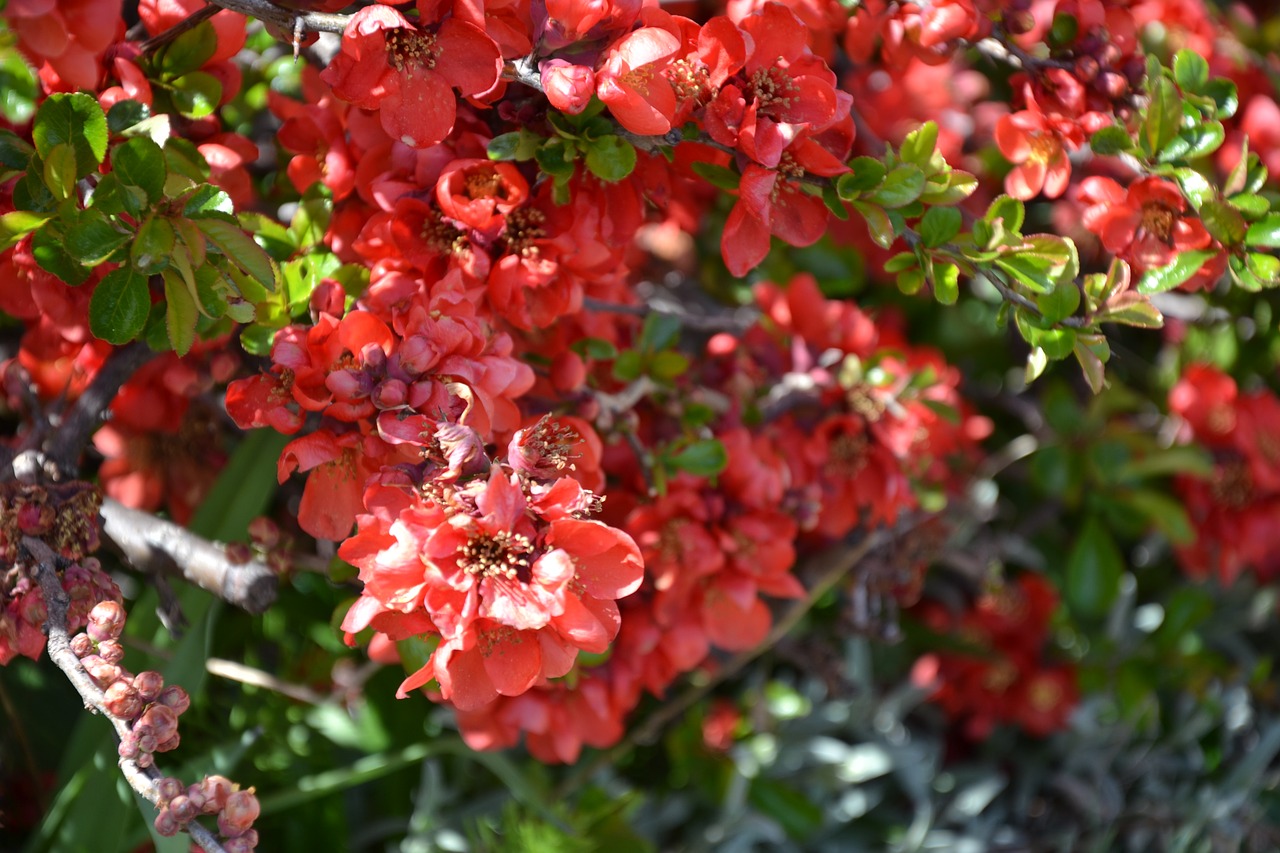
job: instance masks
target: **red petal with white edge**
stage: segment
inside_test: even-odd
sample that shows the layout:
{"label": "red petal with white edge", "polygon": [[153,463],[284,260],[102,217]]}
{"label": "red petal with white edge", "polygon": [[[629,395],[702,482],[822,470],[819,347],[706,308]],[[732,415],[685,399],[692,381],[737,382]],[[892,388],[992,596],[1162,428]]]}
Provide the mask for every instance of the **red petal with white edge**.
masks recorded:
{"label": "red petal with white edge", "polygon": [[502,62],[498,46],[480,28],[456,18],[450,18],[441,25],[437,35],[437,55],[434,71],[450,85],[458,88],[463,95],[476,95],[488,91],[497,81],[501,72]]}
{"label": "red petal with white edge", "polygon": [[[353,603],[345,616],[341,625],[342,630],[349,635],[357,633],[367,627],[375,616],[383,611],[383,606],[376,599],[366,596],[362,596]],[[348,640],[348,645],[354,645],[353,638]]]}
{"label": "red petal with white edge", "polygon": [[[456,118],[456,99],[450,87],[442,76],[434,72],[426,72],[407,78],[397,74],[389,78],[386,95],[379,106],[381,125],[390,137],[412,148],[424,148],[439,143],[451,132]],[[399,80],[399,86],[390,84]]]}
{"label": "red petal with white edge", "polygon": [[618,56],[630,70],[659,61],[672,55],[680,48],[679,40],[667,30],[656,27],[642,27],[622,38],[606,55]]}
{"label": "red petal with white edge", "polygon": [[631,594],[639,587],[643,579],[644,567],[643,559],[633,539],[626,533],[596,521],[571,519],[561,519],[552,523],[547,542],[552,546],[562,548],[573,557],[577,568],[577,577],[590,595],[600,599],[617,599]]}

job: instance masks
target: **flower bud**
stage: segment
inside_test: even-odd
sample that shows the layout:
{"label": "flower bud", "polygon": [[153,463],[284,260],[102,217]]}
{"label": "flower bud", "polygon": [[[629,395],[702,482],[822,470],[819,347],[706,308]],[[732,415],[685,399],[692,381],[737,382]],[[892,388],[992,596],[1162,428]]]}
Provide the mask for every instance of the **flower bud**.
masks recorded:
{"label": "flower bud", "polygon": [[131,760],[137,758],[139,754],[139,742],[138,737],[134,732],[130,731],[123,735],[118,745],[118,753],[120,757],[127,760]]}
{"label": "flower bud", "polygon": [[107,640],[98,644],[98,650],[99,656],[109,664],[117,665],[122,661],[124,654],[124,649],[121,643],[117,640]]}
{"label": "flower bud", "polygon": [[252,788],[244,790],[236,791],[229,795],[225,805],[219,814],[217,821],[220,832],[227,837],[234,837],[242,834],[249,829],[259,815],[260,806]]}
{"label": "flower bud", "polygon": [[157,743],[165,741],[177,731],[177,715],[172,709],[164,705],[152,704],[142,716],[141,723],[152,727]]}
{"label": "flower bud", "polygon": [[170,708],[179,716],[190,707],[190,697],[181,686],[173,685],[165,688],[157,698],[157,702]]}
{"label": "flower bud", "polygon": [[180,744],[180,735],[176,730],[170,737],[157,743],[154,752],[168,752],[177,748]]}
{"label": "flower bud", "polygon": [[112,716],[125,720],[132,720],[143,710],[143,703],[137,691],[129,684],[123,681],[115,681],[106,688],[104,694],[103,705]]}
{"label": "flower bud", "polygon": [[189,800],[197,813],[204,813],[207,805],[207,799],[203,790],[198,783],[194,783],[186,789],[185,795]]}
{"label": "flower bud", "polygon": [[168,802],[178,795],[183,793],[183,786],[180,779],[173,777],[164,777],[156,783],[157,794],[162,802]]}
{"label": "flower bud", "polygon": [[271,550],[280,544],[281,534],[279,525],[271,519],[265,516],[257,516],[248,524],[248,532],[254,543],[265,550]]}
{"label": "flower bud", "polygon": [[162,807],[159,811],[154,822],[154,826],[158,834],[164,837],[171,837],[177,834],[179,830],[179,824],[168,808]]}
{"label": "flower bud", "polygon": [[556,109],[571,115],[579,114],[587,107],[595,91],[595,74],[591,68],[572,64],[562,59],[552,59],[541,62],[539,66],[542,85],[549,100]]}
{"label": "flower bud", "polygon": [[199,784],[205,796],[206,802],[204,811],[211,814],[222,810],[226,804],[229,796],[233,791],[234,786],[225,776],[216,775],[206,776]]}
{"label": "flower bud", "polygon": [[189,798],[184,794],[177,794],[169,803],[169,811],[181,825],[187,824],[197,816],[198,810]]}
{"label": "flower bud", "polygon": [[121,671],[119,667],[108,663],[100,656],[96,654],[91,654],[82,659],[82,666],[98,687],[104,689],[120,677]]}
{"label": "flower bud", "polygon": [[144,702],[153,702],[164,688],[163,677],[156,671],[145,671],[136,675],[133,680],[133,685],[138,691]]}
{"label": "flower bud", "polygon": [[248,853],[256,848],[257,844],[257,834],[252,829],[244,834],[233,838],[226,839],[222,842],[224,850],[228,853]]}
{"label": "flower bud", "polygon": [[114,601],[108,600],[99,602],[93,607],[88,617],[87,632],[91,639],[98,642],[118,639],[125,625],[126,615],[122,606]]}
{"label": "flower bud", "polygon": [[95,649],[94,643],[85,633],[81,632],[72,637],[70,644],[72,652],[79,658],[83,658],[94,653]]}

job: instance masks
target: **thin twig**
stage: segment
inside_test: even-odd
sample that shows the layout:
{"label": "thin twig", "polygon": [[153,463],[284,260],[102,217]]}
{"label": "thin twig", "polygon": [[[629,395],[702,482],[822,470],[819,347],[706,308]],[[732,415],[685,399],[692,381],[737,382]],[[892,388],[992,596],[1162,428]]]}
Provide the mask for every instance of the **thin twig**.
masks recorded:
{"label": "thin twig", "polygon": [[304,703],[317,705],[326,701],[324,696],[304,686],[283,681],[264,671],[237,662],[219,658],[209,658],[206,662],[206,671],[215,676],[237,682],[267,689]]}
{"label": "thin twig", "polygon": [[228,602],[253,614],[263,613],[277,599],[278,577],[267,565],[255,559],[241,565],[231,562],[225,548],[200,537],[182,527],[145,512],[129,508],[110,498],[105,498],[102,507],[103,533],[123,554],[130,563],[141,570],[155,574],[168,574],[182,577]]}
{"label": "thin twig", "polygon": [[289,32],[319,32],[339,34],[343,33],[352,16],[348,15],[314,12],[305,12],[284,8],[266,0],[208,0],[211,4],[274,24]]}
{"label": "thin twig", "polygon": [[654,301],[643,304],[627,304],[610,302],[584,296],[583,306],[586,310],[624,314],[641,317],[656,313],[676,317],[684,327],[698,331],[742,333],[758,319],[759,313],[751,309],[727,309],[725,314],[694,314],[685,309],[683,305]]}
{"label": "thin twig", "polygon": [[67,412],[47,448],[48,455],[62,471],[70,471],[74,469],[81,453],[123,384],[144,364],[157,354],[144,343],[135,342],[114,351],[106,360],[92,381]]}
{"label": "thin twig", "polygon": [[138,46],[138,50],[142,55],[146,55],[176,39],[183,34],[195,28],[221,11],[217,6],[208,5],[201,8],[173,26],[141,42]]}
{"label": "thin twig", "polygon": [[[108,711],[103,701],[103,693],[90,678],[71,648],[67,624],[69,600],[56,572],[57,558],[52,549],[40,539],[23,537],[23,546],[35,561],[33,573],[42,591],[47,611],[45,626],[49,656],[80,695],[87,709],[104,715],[111,723],[118,737],[122,738],[130,732],[128,724]],[[140,768],[134,760],[119,758],[119,768],[132,789],[154,805],[158,805],[160,799],[156,783],[163,776],[156,767]],[[227,853],[214,835],[199,823],[193,821],[184,828],[195,842],[207,853]]]}

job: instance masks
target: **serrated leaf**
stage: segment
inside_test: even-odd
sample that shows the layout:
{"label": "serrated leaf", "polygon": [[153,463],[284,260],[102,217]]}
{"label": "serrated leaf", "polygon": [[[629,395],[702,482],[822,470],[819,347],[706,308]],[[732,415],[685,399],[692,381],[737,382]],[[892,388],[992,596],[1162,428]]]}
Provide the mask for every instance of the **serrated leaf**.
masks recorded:
{"label": "serrated leaf", "polygon": [[1081,301],[1080,289],[1073,280],[1059,280],[1049,293],[1037,295],[1035,299],[1037,306],[1047,323],[1056,323],[1074,314]]}
{"label": "serrated leaf", "polygon": [[1183,195],[1187,197],[1195,209],[1199,210],[1203,204],[1215,197],[1216,191],[1211,183],[1200,173],[1188,167],[1180,167],[1173,170],[1173,175]]}
{"label": "serrated leaf", "polygon": [[133,266],[140,272],[146,275],[156,274],[166,269],[169,265],[176,238],[173,226],[166,218],[152,216],[142,223],[131,246],[130,259]]}
{"label": "serrated leaf", "polygon": [[1275,256],[1256,252],[1251,252],[1246,255],[1245,262],[1246,267],[1265,287],[1273,287],[1280,283],[1280,261]]}
{"label": "serrated leaf", "polygon": [[1251,193],[1240,193],[1229,197],[1228,202],[1237,209],[1246,220],[1252,221],[1260,219],[1270,211],[1270,202],[1263,196]]}
{"label": "serrated leaf", "polygon": [[98,338],[117,345],[124,344],[137,337],[142,331],[146,323],[151,304],[147,277],[139,273],[131,267],[123,266],[109,273],[99,282],[92,295],[89,308],[90,331]]}
{"label": "serrated leaf", "polygon": [[1184,92],[1201,93],[1209,80],[1209,66],[1206,59],[1190,49],[1182,49],[1176,53],[1172,64],[1175,81]]}
{"label": "serrated leaf", "polygon": [[18,171],[25,171],[28,167],[32,156],[35,152],[34,147],[29,144],[11,131],[0,129],[0,165],[8,169]]}
{"label": "serrated leaf", "polygon": [[942,262],[933,263],[933,290],[936,301],[944,305],[954,305],[958,299],[959,293],[959,270],[955,264]]}
{"label": "serrated leaf", "polygon": [[544,139],[523,128],[519,130],[502,134],[493,138],[486,147],[487,156],[492,160],[509,161],[526,161],[533,158],[537,148]]}
{"label": "serrated leaf", "polygon": [[1149,294],[1165,292],[1182,284],[1194,276],[1209,259],[1216,255],[1217,251],[1200,250],[1182,253],[1167,266],[1150,270],[1139,280],[1137,287],[1138,293]]}
{"label": "serrated leaf", "polygon": [[45,184],[56,199],[60,200],[70,198],[74,192],[77,178],[76,169],[76,154],[73,146],[68,143],[62,143],[53,147],[43,161],[43,179]]}
{"label": "serrated leaf", "polygon": [[1001,195],[992,201],[982,219],[992,226],[998,220],[1002,221],[1005,232],[1016,233],[1020,232],[1025,220],[1025,208],[1022,201],[1006,195]]}
{"label": "serrated leaf", "polygon": [[1247,246],[1262,246],[1272,248],[1280,248],[1280,213],[1271,213],[1250,225],[1247,229],[1244,240]]}
{"label": "serrated leaf", "polygon": [[1237,85],[1227,78],[1216,78],[1209,81],[1203,89],[1203,93],[1212,99],[1216,108],[1215,118],[1220,120],[1229,118],[1235,115],[1239,105]]}
{"label": "serrated leaf", "polygon": [[205,21],[195,27],[180,34],[174,39],[161,47],[157,54],[157,63],[160,71],[167,77],[180,77],[203,67],[214,54],[217,48],[218,38],[212,23]]}
{"label": "serrated leaf", "polygon": [[108,138],[108,130],[105,114],[95,98],[81,93],[70,94],[54,93],[37,110],[32,130],[34,145],[41,158],[46,158],[55,147],[61,144],[71,144],[76,156],[76,178],[83,177],[94,171],[105,156]]}
{"label": "serrated leaf", "polygon": [[959,170],[951,170],[947,175],[947,182],[941,189],[935,189],[932,182],[927,183],[925,191],[921,195],[920,200],[926,204],[935,205],[949,205],[958,203],[973,194],[978,186],[977,177],[971,173]]}
{"label": "serrated leaf", "polygon": [[938,135],[938,125],[932,121],[926,121],[918,128],[907,134],[899,151],[899,158],[906,163],[912,163],[924,169],[928,164],[936,147]]}
{"label": "serrated leaf", "polygon": [[1105,311],[1098,319],[1102,322],[1116,323],[1143,328],[1157,329],[1163,327],[1163,317],[1153,304],[1141,294],[1130,292],[1123,294],[1107,307]]}
{"label": "serrated leaf", "polygon": [[1033,347],[1040,347],[1051,360],[1061,360],[1070,355],[1076,343],[1076,332],[1069,328],[1050,327],[1039,317],[1033,315],[1025,309],[1019,308],[1014,312],[1015,324],[1024,340]]}
{"label": "serrated leaf", "polygon": [[139,219],[146,201],[146,194],[141,188],[126,185],[114,174],[103,175],[95,188],[90,202],[93,209],[109,215],[127,214],[135,219]]}
{"label": "serrated leaf", "polygon": [[610,134],[591,141],[586,151],[585,160],[588,170],[605,182],[614,183],[625,179],[634,170],[637,160],[636,150],[632,145],[616,135]]}
{"label": "serrated leaf", "polygon": [[897,166],[886,175],[883,182],[870,197],[871,201],[890,209],[903,207],[917,200],[925,187],[926,177],[923,171],[916,165],[904,163]]}
{"label": "serrated leaf", "polygon": [[190,140],[174,135],[165,141],[164,146],[167,167],[169,172],[185,176],[195,183],[202,183],[210,178],[210,168],[205,158]]}
{"label": "serrated leaf", "polygon": [[888,171],[882,162],[874,158],[866,156],[859,156],[850,163],[851,172],[840,175],[836,181],[836,189],[842,199],[851,200],[859,193],[873,189],[880,185]]}
{"label": "serrated leaf", "polygon": [[31,242],[32,255],[40,267],[69,285],[75,286],[84,283],[92,272],[66,250],[63,236],[51,226],[34,232]]}
{"label": "serrated leaf", "polygon": [[168,337],[175,352],[180,356],[189,352],[194,342],[197,318],[198,314],[196,301],[181,276],[170,269],[164,272],[165,318]]}
{"label": "serrated leaf", "polygon": [[274,291],[276,287],[276,272],[271,260],[265,251],[237,225],[217,219],[207,218],[194,220],[197,226],[211,244],[215,247],[236,266],[269,290]]}
{"label": "serrated leaf", "polygon": [[936,248],[950,241],[959,233],[962,223],[962,216],[959,210],[953,207],[930,207],[920,221],[918,227],[921,238],[926,246],[930,248]]}
{"label": "serrated leaf", "polygon": [[47,214],[39,214],[23,210],[18,210],[0,214],[0,251],[4,251],[20,242],[25,236],[39,228],[52,217]]}
{"label": "serrated leaf", "polygon": [[161,199],[167,173],[163,149],[148,137],[137,137],[129,140],[112,150],[112,171],[124,184],[138,187],[144,192],[149,203],[154,204]]}
{"label": "serrated leaf", "polygon": [[1245,237],[1248,227],[1243,217],[1230,204],[1214,199],[1205,202],[1200,211],[1200,217],[1206,229],[1215,238],[1227,246],[1232,246],[1238,243]]}
{"label": "serrated leaf", "polygon": [[670,466],[694,475],[704,477],[712,477],[722,472],[728,464],[727,453],[722,443],[714,439],[706,439],[694,442],[669,458]]}
{"label": "serrated leaf", "polygon": [[217,107],[222,96],[222,84],[219,79],[206,72],[200,71],[193,71],[171,82],[171,95],[178,112],[188,118],[200,118],[210,115]]}
{"label": "serrated leaf", "polygon": [[107,122],[109,131],[113,135],[120,135],[150,117],[150,108],[145,104],[137,100],[128,99],[115,102],[107,112]]}
{"label": "serrated leaf", "polygon": [[1225,139],[1225,131],[1221,123],[1216,121],[1199,122],[1194,126],[1182,129],[1165,147],[1156,157],[1159,162],[1166,163],[1181,159],[1192,160],[1207,155],[1218,149]]}
{"label": "serrated leaf", "polygon": [[1098,619],[1106,615],[1119,593],[1121,579],[1125,569],[1124,560],[1109,531],[1094,517],[1089,517],[1076,539],[1067,560],[1065,583],[1065,597],[1073,613],[1085,618]]}
{"label": "serrated leaf", "polygon": [[76,223],[67,231],[65,245],[68,250],[81,264],[91,267],[103,262],[132,238],[132,234],[117,227],[103,214],[92,207],[84,213]]}
{"label": "serrated leaf", "polygon": [[1149,81],[1150,100],[1145,118],[1141,127],[1141,139],[1143,150],[1149,158],[1154,158],[1177,134],[1182,122],[1181,98],[1175,85],[1162,75],[1155,78],[1153,83]]}

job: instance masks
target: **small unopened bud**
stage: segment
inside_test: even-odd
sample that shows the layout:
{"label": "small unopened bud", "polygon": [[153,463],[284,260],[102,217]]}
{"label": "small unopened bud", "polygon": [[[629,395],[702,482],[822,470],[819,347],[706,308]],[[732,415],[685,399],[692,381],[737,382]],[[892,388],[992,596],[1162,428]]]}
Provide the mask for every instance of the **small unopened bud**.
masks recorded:
{"label": "small unopened bud", "polygon": [[154,763],[154,758],[150,751],[140,751],[135,760],[136,765],[142,769],[150,768]]}
{"label": "small unopened bud", "polygon": [[230,780],[220,775],[207,776],[199,783],[206,797],[205,813],[211,814],[222,810],[234,788]]}
{"label": "small unopened bud", "polygon": [[248,524],[248,532],[253,542],[264,549],[269,550],[277,546],[280,541],[280,528],[276,522],[265,516],[257,516]]}
{"label": "small unopened bud", "polygon": [[168,752],[177,748],[180,744],[180,734],[175,731],[170,737],[157,743],[154,752]]}
{"label": "small unopened bud", "polygon": [[230,794],[225,805],[219,814],[217,822],[220,832],[229,838],[238,836],[249,830],[252,824],[259,816],[260,806],[252,788],[246,790],[236,791]]}
{"label": "small unopened bud", "polygon": [[562,59],[552,59],[541,62],[539,66],[541,81],[548,99],[555,108],[571,115],[579,114],[586,108],[595,92],[596,84],[594,72],[590,67],[572,64]]}
{"label": "small unopened bud", "polygon": [[225,545],[225,550],[228,561],[235,565],[243,565],[249,562],[253,559],[253,552],[251,546],[246,543],[240,542],[233,542]]}
{"label": "small unopened bud", "polygon": [[139,754],[139,744],[138,737],[134,732],[130,731],[123,735],[118,746],[118,753],[120,757],[127,760],[131,760],[137,758]]}
{"label": "small unopened bud", "polygon": [[98,642],[118,639],[122,632],[126,621],[126,615],[122,606],[114,601],[108,600],[97,603],[90,612],[88,617],[87,632],[92,639]]}
{"label": "small unopened bud", "polygon": [[124,649],[121,643],[117,640],[109,640],[98,643],[98,654],[107,662],[114,665],[118,665],[123,660],[124,654]]}
{"label": "small unopened bud", "polygon": [[72,652],[79,658],[83,658],[94,653],[95,647],[93,642],[86,633],[81,632],[72,637],[70,644]]}
{"label": "small unopened bud", "polygon": [[197,816],[198,810],[189,798],[184,794],[179,794],[172,799],[169,803],[169,811],[181,825],[185,825]]}
{"label": "small unopened bud", "polygon": [[82,666],[98,687],[104,689],[120,677],[121,671],[119,667],[108,663],[100,656],[96,654],[91,654],[82,659]]}
{"label": "small unopened bud", "polygon": [[113,716],[126,721],[134,719],[143,710],[143,702],[137,691],[129,684],[123,681],[115,681],[105,689],[104,694],[103,704],[107,711]]}
{"label": "small unopened bud", "polygon": [[162,802],[168,802],[178,795],[183,793],[183,786],[180,779],[173,777],[164,777],[156,783],[157,794]]}
{"label": "small unopened bud", "polygon": [[257,847],[257,833],[251,830],[244,834],[233,838],[226,839],[222,842],[223,848],[227,853],[250,853]]}
{"label": "small unopened bud", "polygon": [[136,675],[133,680],[133,685],[138,691],[144,702],[154,702],[164,687],[164,678],[156,671],[145,671]]}
{"label": "small unopened bud", "polygon": [[154,825],[157,833],[164,837],[171,837],[177,834],[180,828],[177,820],[168,808],[162,807],[155,818]]}
{"label": "small unopened bud", "polygon": [[158,743],[166,740],[176,732],[178,723],[176,713],[169,707],[153,703],[142,716],[141,723],[151,726]]}
{"label": "small unopened bud", "polygon": [[188,693],[181,687],[174,684],[165,688],[157,698],[157,702],[168,707],[173,710],[175,714],[180,715],[190,707],[190,699]]}
{"label": "small unopened bud", "polygon": [[198,783],[194,783],[187,788],[185,793],[195,809],[197,813],[203,813],[207,804],[207,799],[202,789]]}

